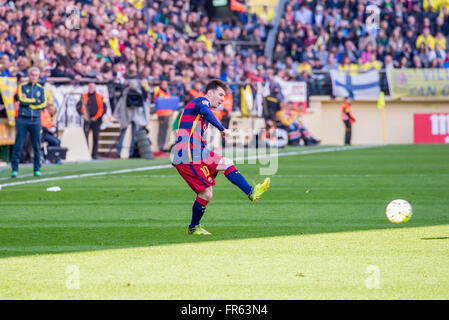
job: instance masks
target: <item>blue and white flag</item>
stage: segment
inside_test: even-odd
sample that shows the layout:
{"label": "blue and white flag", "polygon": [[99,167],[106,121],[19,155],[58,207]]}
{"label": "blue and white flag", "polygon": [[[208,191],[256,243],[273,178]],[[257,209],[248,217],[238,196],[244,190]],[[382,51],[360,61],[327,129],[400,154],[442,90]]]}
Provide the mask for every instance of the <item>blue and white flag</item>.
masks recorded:
{"label": "blue and white flag", "polygon": [[348,96],[356,100],[368,98],[373,98],[378,99],[380,92],[380,86],[379,75],[377,70],[367,71],[369,72],[353,75],[349,74],[336,70],[332,70],[331,74],[333,95],[339,97],[346,97]]}

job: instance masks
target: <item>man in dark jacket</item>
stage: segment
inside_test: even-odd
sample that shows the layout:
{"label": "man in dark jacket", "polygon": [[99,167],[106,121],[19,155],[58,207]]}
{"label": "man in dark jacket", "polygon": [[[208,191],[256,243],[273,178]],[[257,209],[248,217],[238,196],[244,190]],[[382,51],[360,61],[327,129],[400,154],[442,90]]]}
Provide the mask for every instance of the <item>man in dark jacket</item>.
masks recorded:
{"label": "man in dark jacket", "polygon": [[267,130],[276,124],[276,113],[281,110],[280,89],[280,88],[277,84],[273,84],[270,88],[270,94],[264,99],[263,106],[263,116],[265,120],[267,126]]}
{"label": "man in dark jacket", "polygon": [[31,143],[33,148],[34,156],[33,164],[34,176],[41,176],[40,169],[41,164],[40,161],[41,122],[41,112],[46,106],[47,102],[44,87],[38,82],[40,75],[40,70],[36,67],[29,68],[28,75],[29,81],[22,83],[18,85],[18,91],[15,98],[19,103],[18,115],[16,119],[16,136],[15,143],[13,148],[11,165],[12,169],[11,177],[16,178],[17,177],[21,151],[28,132],[30,133]]}

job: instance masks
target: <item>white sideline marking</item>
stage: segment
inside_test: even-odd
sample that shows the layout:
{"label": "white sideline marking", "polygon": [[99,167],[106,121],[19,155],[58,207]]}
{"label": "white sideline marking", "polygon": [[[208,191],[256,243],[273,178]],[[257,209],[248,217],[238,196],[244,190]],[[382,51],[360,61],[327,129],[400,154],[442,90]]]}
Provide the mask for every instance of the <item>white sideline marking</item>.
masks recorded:
{"label": "white sideline marking", "polygon": [[[170,164],[166,165],[161,165],[137,168],[117,170],[105,172],[100,172],[81,174],[65,176],[53,177],[23,181],[14,182],[2,184],[0,186],[5,187],[29,184],[44,182],[75,179],[96,176],[97,176],[126,173],[144,171],[164,169],[170,168],[173,166]],[[305,154],[323,153],[328,152],[348,150],[352,150],[370,148],[384,146],[382,145],[372,145],[368,146],[349,146],[333,147],[318,149],[306,150],[291,152],[268,154],[269,155],[252,156],[235,158],[234,161],[239,161],[243,160],[268,158],[282,156],[289,156]]]}

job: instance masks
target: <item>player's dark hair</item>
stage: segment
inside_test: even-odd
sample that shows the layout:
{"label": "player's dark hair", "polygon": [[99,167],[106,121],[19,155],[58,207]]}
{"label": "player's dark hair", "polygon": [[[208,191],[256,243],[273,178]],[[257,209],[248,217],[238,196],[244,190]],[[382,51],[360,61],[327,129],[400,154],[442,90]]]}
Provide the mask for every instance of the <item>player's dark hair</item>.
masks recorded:
{"label": "player's dark hair", "polygon": [[205,93],[206,93],[210,90],[214,90],[220,87],[221,88],[225,91],[225,94],[228,90],[228,87],[226,83],[218,79],[215,79],[208,82],[205,89]]}

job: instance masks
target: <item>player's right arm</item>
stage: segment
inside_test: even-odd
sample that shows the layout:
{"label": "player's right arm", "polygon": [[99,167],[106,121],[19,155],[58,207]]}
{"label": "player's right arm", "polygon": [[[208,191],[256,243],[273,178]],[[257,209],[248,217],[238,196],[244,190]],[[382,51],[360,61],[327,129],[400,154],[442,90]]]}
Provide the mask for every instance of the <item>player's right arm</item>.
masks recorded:
{"label": "player's right arm", "polygon": [[200,113],[204,118],[206,120],[219,130],[221,132],[225,130],[225,129],[217,119],[211,110],[209,101],[206,99],[201,99],[201,100],[197,102],[198,113]]}

